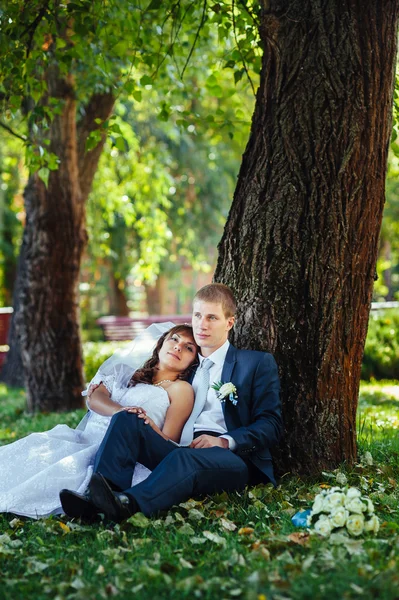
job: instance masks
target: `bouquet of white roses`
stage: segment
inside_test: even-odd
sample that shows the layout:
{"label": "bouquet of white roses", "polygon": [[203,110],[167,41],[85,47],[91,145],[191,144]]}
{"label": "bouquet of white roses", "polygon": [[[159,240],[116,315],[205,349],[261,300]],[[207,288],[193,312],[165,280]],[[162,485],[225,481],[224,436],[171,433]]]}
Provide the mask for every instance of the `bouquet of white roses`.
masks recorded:
{"label": "bouquet of white roses", "polygon": [[333,487],[316,495],[312,508],[307,520],[309,526],[313,524],[316,532],[325,537],[329,536],[331,532],[335,531],[346,532],[355,537],[359,536],[364,532],[377,533],[379,529],[379,519],[374,513],[374,505],[370,499],[362,495],[360,490],[354,487],[345,488]]}

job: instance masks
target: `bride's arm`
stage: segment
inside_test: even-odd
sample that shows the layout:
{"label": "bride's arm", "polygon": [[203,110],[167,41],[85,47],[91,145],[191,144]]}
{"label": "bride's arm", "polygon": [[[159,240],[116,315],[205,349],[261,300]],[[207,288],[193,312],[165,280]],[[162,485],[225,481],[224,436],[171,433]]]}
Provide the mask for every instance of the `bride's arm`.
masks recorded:
{"label": "bride's arm", "polygon": [[112,400],[109,392],[103,384],[100,384],[88,393],[87,402],[88,407],[93,411],[103,416],[112,416],[116,413],[128,408],[130,412],[139,412],[145,415],[145,409],[138,409],[134,407],[123,407],[118,403]]}
{"label": "bride's arm", "polygon": [[146,423],[150,425],[154,430],[166,440],[170,439],[174,441],[179,442],[183,428],[192,411],[194,403],[194,392],[192,387],[187,381],[176,381],[166,389],[170,400],[170,405],[167,411],[164,425],[162,431],[148,416],[138,414],[139,418],[144,418]]}

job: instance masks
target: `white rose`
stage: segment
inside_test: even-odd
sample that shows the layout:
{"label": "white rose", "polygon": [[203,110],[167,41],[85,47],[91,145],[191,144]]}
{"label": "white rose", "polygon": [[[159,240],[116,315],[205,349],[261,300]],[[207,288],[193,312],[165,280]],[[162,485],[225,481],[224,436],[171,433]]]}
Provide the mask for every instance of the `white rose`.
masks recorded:
{"label": "white rose", "polygon": [[314,500],[314,502],[312,508],[312,515],[319,514],[323,509],[324,498],[323,497],[321,494],[317,494]]}
{"label": "white rose", "polygon": [[349,512],[359,514],[361,514],[366,511],[367,507],[366,504],[364,504],[360,498],[356,497],[355,498],[349,499],[347,498],[345,502],[345,506]]}
{"label": "white rose", "polygon": [[358,536],[362,534],[364,527],[364,519],[363,515],[359,514],[351,514],[347,519],[346,523],[346,527],[349,533],[354,536]]}
{"label": "white rose", "polygon": [[324,537],[328,537],[330,534],[332,529],[330,521],[331,520],[327,517],[323,518],[319,518],[319,520],[315,523],[314,528],[316,532],[320,535]]}
{"label": "white rose", "polygon": [[349,498],[354,498],[362,496],[360,490],[354,487],[350,487],[347,491],[346,495],[348,499]]}
{"label": "white rose", "polygon": [[230,382],[222,385],[219,390],[218,389],[220,395],[224,398],[228,396],[232,393],[235,394],[236,392],[236,388],[234,384]]}
{"label": "white rose", "polygon": [[347,478],[345,474],[340,472],[338,472],[336,476],[336,480],[338,484],[342,485],[346,485],[347,483]]}
{"label": "white rose", "polygon": [[332,509],[340,506],[343,506],[345,502],[345,494],[337,491],[329,495],[329,501]]}
{"label": "white rose", "polygon": [[380,526],[379,519],[376,515],[373,515],[369,520],[365,522],[364,527],[365,531],[370,532],[377,534]]}
{"label": "white rose", "polygon": [[345,526],[348,516],[349,518],[349,512],[342,506],[338,506],[340,507],[337,507],[332,510],[330,518],[331,524],[333,528],[337,527],[337,528]]}
{"label": "white rose", "polygon": [[367,513],[369,514],[373,514],[374,512],[374,507],[373,503],[369,498],[365,497],[364,496],[361,500],[367,504]]}

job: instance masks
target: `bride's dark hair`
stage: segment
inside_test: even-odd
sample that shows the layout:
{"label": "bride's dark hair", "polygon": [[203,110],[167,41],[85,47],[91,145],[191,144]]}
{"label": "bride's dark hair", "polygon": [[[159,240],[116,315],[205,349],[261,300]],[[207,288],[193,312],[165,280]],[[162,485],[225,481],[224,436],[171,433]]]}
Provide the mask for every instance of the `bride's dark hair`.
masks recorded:
{"label": "bride's dark hair", "polygon": [[[166,332],[159,338],[152,355],[144,364],[141,368],[136,370],[130,380],[128,386],[132,387],[139,383],[143,383],[152,384],[157,368],[156,368],[159,362],[159,352],[165,340],[170,338],[175,334],[184,333],[190,335],[194,339],[193,334],[193,330],[191,326],[187,324],[177,325]],[[184,371],[178,375],[177,379],[183,380],[188,379],[191,372],[199,363],[198,357],[199,347],[195,342],[196,353],[190,366]]]}

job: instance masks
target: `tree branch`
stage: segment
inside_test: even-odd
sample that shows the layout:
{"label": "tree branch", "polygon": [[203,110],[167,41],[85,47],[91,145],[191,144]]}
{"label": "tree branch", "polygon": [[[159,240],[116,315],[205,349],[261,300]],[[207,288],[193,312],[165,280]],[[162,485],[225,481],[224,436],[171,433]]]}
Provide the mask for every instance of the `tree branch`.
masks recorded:
{"label": "tree branch", "polygon": [[242,60],[243,66],[244,69],[252,89],[254,96],[256,96],[256,91],[248,70],[242,51],[237,37],[236,26],[235,16],[234,14],[235,4],[235,0],[232,0],[232,11],[233,29],[235,41]]}
{"label": "tree branch", "polygon": [[184,66],[181,75],[181,79],[183,78],[184,74],[185,71],[188,65],[192,55],[199,36],[201,30],[205,22],[206,17],[207,1],[208,0],[204,0],[203,9],[203,10],[200,23],[196,33],[195,38]]}
{"label": "tree branch", "polygon": [[36,30],[45,14],[51,0],[46,0],[46,1],[40,10],[37,16],[31,24],[27,26],[25,30],[22,32],[21,37],[22,39],[29,31],[30,33],[26,50],[26,57],[28,58],[32,47],[33,39]]}
{"label": "tree branch", "polygon": [[85,115],[78,127],[78,155],[79,177],[82,194],[82,201],[85,201],[90,191],[92,183],[106,138],[105,130],[100,141],[92,150],[86,152],[86,142],[88,137],[92,131],[100,129],[102,126],[94,121],[100,118],[102,122],[106,121],[111,115],[115,101],[114,95],[110,92],[101,94],[93,94],[86,107]]}
{"label": "tree branch", "polygon": [[23,142],[27,142],[28,140],[28,138],[17,133],[11,128],[7,125],[0,121],[0,127],[2,128],[15,137],[23,141]]}

